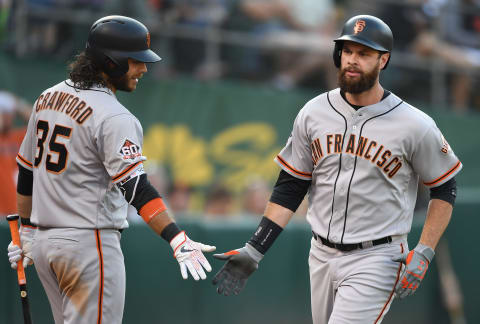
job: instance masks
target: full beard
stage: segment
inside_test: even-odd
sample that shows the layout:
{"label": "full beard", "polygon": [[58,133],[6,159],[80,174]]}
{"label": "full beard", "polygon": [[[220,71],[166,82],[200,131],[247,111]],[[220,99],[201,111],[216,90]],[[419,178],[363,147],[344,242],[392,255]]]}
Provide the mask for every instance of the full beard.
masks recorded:
{"label": "full beard", "polygon": [[111,83],[115,88],[116,89],[122,91],[131,92],[134,90],[130,87],[129,86],[129,78],[127,77],[127,73],[122,76],[117,78],[109,78],[109,83]]}
{"label": "full beard", "polygon": [[346,93],[347,92],[353,94],[358,94],[366,91],[372,88],[374,86],[380,71],[379,62],[372,71],[366,73],[353,69],[349,70],[360,73],[360,77],[357,81],[346,77],[347,68],[345,68],[338,72],[338,84],[341,90]]}

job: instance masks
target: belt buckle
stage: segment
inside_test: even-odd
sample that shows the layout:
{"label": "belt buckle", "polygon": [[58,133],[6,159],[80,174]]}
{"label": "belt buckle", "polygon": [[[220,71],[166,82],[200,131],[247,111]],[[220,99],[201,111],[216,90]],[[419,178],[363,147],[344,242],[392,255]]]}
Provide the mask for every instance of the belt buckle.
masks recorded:
{"label": "belt buckle", "polygon": [[361,245],[362,249],[370,248],[374,246],[373,243],[373,241],[365,241],[367,242],[362,242]]}

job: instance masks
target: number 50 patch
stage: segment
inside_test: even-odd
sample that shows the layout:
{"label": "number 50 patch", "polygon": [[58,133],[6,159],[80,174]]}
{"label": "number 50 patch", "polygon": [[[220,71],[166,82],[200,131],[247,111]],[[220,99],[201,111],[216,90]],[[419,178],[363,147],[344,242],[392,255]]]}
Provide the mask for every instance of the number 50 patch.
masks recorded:
{"label": "number 50 patch", "polygon": [[141,156],[140,148],[139,145],[135,144],[133,141],[126,139],[119,152],[122,156],[124,160],[130,159],[133,160],[136,158]]}

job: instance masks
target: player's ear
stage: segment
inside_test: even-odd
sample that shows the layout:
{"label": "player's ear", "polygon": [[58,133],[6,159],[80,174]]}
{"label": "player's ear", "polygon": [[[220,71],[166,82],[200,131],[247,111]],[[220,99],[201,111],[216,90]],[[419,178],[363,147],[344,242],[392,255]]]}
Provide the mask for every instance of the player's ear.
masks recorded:
{"label": "player's ear", "polygon": [[381,52],[379,53],[380,57],[380,69],[383,69],[387,63],[389,59],[390,55],[390,53],[386,52]]}

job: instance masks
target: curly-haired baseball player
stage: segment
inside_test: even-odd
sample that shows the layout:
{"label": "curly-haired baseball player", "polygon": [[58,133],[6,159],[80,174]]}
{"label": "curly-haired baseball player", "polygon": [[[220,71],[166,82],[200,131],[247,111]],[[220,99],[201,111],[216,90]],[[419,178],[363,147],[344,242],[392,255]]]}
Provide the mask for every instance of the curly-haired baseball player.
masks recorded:
{"label": "curly-haired baseball player", "polygon": [[[287,143],[275,160],[282,169],[258,229],[244,247],[213,256],[227,262],[214,278],[218,293],[226,295],[237,294],[244,288],[247,280],[288,222],[308,191],[309,205],[307,217],[313,232],[309,260],[313,323],[380,323],[387,312],[395,295],[401,298],[413,294],[419,286],[434,256],[434,250],[450,219],[456,194],[455,176],[463,167],[431,118],[382,87],[379,82],[380,70],[387,68],[393,46],[392,32],[384,22],[373,16],[362,15],[351,18],[345,23],[341,36],[335,40],[334,63],[339,69],[338,78],[339,88],[322,94],[312,99],[300,110]],[[406,235],[410,232],[419,179],[430,188],[431,198],[420,240],[415,248],[409,251]]]}
{"label": "curly-haired baseball player", "polygon": [[7,251],[13,268],[22,257],[25,266],[33,261],[50,303],[56,323],[122,323],[125,291],[125,272],[123,256],[120,245],[121,231],[129,225],[126,220],[128,204],[134,206],[148,225],[171,245],[175,257],[179,263],[182,277],[187,280],[188,271],[195,280],[207,278],[204,270],[211,271],[211,267],[202,252],[211,252],[216,248],[192,241],[169,216],[160,196],[148,181],[143,166],[144,157],[142,153],[143,130],[138,120],[115,97],[116,90],[132,92],[147,69],[145,63],[158,62],[161,58],[150,49],[150,35],[146,27],[136,20],[122,16],[109,16],[98,20],[91,27],[86,48],[71,65],[70,78],[44,91],[35,102],[27,132],[17,157],[19,167],[18,186],[18,209],[22,225],[20,231],[22,247],[10,244]]}

